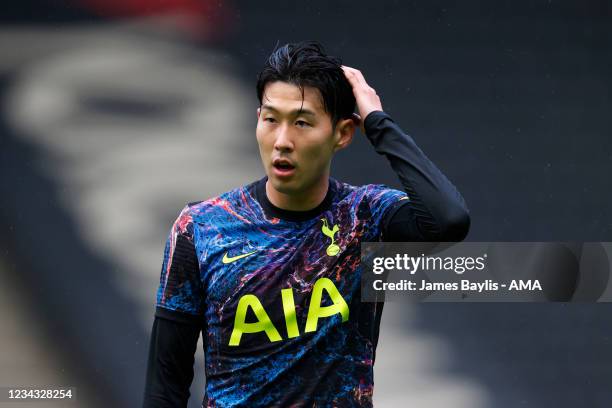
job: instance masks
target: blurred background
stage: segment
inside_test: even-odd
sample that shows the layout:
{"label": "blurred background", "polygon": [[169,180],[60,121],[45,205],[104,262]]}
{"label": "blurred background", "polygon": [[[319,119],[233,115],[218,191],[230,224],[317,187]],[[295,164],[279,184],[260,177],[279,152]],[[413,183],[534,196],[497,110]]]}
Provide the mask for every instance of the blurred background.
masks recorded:
{"label": "blurred background", "polygon": [[[612,6],[607,0],[457,1],[344,1],[263,2],[207,0],[25,0],[0,5],[0,340],[0,386],[77,386],[78,401],[47,406],[136,407],[141,405],[150,331],[165,239],[175,217],[186,202],[205,199],[263,176],[255,141],[256,75],[275,45],[306,39],[319,40],[346,65],[360,69],[381,98],[385,109],[459,188],[471,209],[472,225],[468,241],[612,241],[612,114]],[[375,407],[607,407],[612,405],[612,304],[423,304],[410,306],[388,303],[385,308],[375,370]],[[362,136],[337,156],[333,176],[353,184],[378,183],[401,186],[385,160],[377,155]],[[190,408],[200,406],[204,384],[200,343]]]}

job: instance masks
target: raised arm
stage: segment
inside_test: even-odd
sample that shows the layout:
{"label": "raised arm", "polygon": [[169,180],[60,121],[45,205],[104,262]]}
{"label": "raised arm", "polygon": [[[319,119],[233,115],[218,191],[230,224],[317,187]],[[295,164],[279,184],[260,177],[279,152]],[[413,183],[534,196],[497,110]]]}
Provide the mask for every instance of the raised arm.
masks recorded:
{"label": "raised arm", "polygon": [[426,156],[411,137],[404,133],[401,129],[383,110],[381,101],[373,88],[368,85],[360,71],[350,67],[342,66],[346,76],[352,86],[359,112],[356,119],[378,153],[384,155],[389,161],[408,195],[408,199],[394,207],[383,220],[383,241],[410,241],[414,240],[433,241],[459,241],[465,238],[469,229],[470,218],[464,199],[453,185],[445,176]]}

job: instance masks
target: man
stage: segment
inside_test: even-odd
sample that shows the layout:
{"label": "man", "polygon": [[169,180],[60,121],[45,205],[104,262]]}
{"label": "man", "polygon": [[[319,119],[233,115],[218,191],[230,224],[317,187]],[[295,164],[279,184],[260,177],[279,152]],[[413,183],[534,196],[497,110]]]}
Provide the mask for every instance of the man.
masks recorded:
{"label": "man", "polygon": [[[186,407],[193,374],[194,354],[199,333],[203,332],[207,382],[203,406],[210,407],[329,407],[367,407],[372,405],[373,368],[382,304],[360,302],[360,243],[368,241],[456,241],[464,238],[469,228],[469,217],[463,199],[447,179],[383,111],[381,101],[358,70],[340,65],[339,59],[325,55],[319,43],[307,42],[282,46],[272,53],[258,80],[257,91],[260,102],[256,134],[266,178],[208,200],[186,205],[173,226],[165,250],[150,348],[144,407]],[[387,157],[406,191],[393,190],[381,185],[351,186],[330,178],[330,164],[334,153],[350,145],[356,126],[361,125],[377,152]],[[356,103],[359,115],[353,114]]]}

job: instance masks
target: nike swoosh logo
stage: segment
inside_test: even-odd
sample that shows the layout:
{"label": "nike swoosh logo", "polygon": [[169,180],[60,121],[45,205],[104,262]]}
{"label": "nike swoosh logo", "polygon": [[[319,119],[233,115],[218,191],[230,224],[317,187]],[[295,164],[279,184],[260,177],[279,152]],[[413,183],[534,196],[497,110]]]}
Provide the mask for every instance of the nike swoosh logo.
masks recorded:
{"label": "nike swoosh logo", "polygon": [[253,251],[251,252],[239,255],[233,257],[229,257],[227,251],[224,255],[222,261],[223,264],[228,264],[251,255],[257,252],[258,251]]}

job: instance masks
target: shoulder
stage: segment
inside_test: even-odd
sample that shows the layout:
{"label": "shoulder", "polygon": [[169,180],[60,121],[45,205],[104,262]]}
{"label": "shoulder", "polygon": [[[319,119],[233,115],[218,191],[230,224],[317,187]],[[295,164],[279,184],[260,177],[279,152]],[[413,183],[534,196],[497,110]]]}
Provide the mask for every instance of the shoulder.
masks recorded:
{"label": "shoulder", "polygon": [[364,189],[364,194],[371,200],[398,200],[407,198],[407,194],[403,191],[399,190],[383,184],[368,184],[361,187]]}
{"label": "shoulder", "polygon": [[358,218],[366,219],[370,222],[379,225],[389,216],[393,214],[396,210],[409,202],[409,198],[404,191],[398,190],[383,184],[368,184],[359,186],[355,186],[343,183],[338,187],[343,191],[344,197],[338,203],[341,208],[350,208],[358,214]]}
{"label": "shoulder", "polygon": [[233,189],[205,200],[189,202],[182,209],[177,220],[182,219],[191,222],[201,222],[217,215],[222,214],[242,212],[241,207],[247,205],[254,200],[253,190],[256,181]]}
{"label": "shoulder", "polygon": [[395,201],[403,199],[407,199],[407,194],[403,191],[391,187],[383,184],[377,184],[353,185],[333,180],[338,196],[340,200],[349,199],[357,199],[364,200],[369,203],[373,203],[381,200],[391,200]]}

